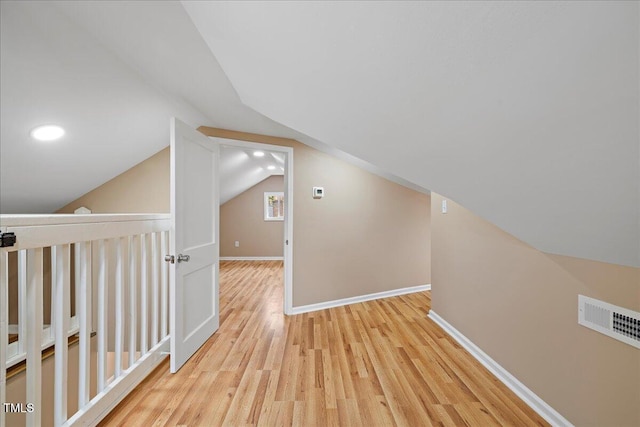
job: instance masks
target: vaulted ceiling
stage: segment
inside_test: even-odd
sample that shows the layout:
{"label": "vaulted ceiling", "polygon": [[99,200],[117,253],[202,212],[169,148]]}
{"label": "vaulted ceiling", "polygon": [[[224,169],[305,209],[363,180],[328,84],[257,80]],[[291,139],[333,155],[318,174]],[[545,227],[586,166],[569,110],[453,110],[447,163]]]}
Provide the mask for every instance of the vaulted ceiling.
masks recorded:
{"label": "vaulted ceiling", "polygon": [[[431,189],[452,199],[540,250],[627,265],[640,265],[639,11],[637,2],[194,2],[2,2],[1,73],[2,122],[0,203],[2,211],[51,211],[168,145],[168,116],[175,115],[195,126],[207,125],[293,138],[351,160],[392,179],[418,189]],[[52,121],[61,122],[70,130],[58,146],[38,146],[27,137],[33,125]]]}
{"label": "vaulted ceiling", "polygon": [[284,156],[280,153],[266,151],[260,151],[263,155],[258,158],[255,154],[255,150],[244,148],[221,145],[220,150],[220,181],[219,185],[220,195],[220,204],[223,204],[257,184],[273,175],[284,175],[284,169],[285,161]]}
{"label": "vaulted ceiling", "polygon": [[[275,122],[244,105],[222,69],[180,3],[168,1],[121,1],[117,2],[49,1],[8,2],[1,1],[0,66],[0,213],[51,213],[167,146],[169,142],[169,117],[175,116],[195,127],[203,125],[292,138],[356,163],[362,167],[415,189],[419,188],[374,166]],[[48,123],[59,123],[68,130],[63,140],[48,144],[36,143],[28,135],[35,126]],[[232,188],[243,188],[250,183],[231,184]]]}

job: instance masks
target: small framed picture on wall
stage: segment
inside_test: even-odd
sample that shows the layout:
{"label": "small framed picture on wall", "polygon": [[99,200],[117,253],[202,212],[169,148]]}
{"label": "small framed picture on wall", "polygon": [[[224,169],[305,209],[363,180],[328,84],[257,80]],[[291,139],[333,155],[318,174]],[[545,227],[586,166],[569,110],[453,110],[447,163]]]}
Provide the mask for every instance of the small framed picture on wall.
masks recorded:
{"label": "small framed picture on wall", "polygon": [[283,221],[285,209],[284,208],[284,192],[264,192],[264,221]]}

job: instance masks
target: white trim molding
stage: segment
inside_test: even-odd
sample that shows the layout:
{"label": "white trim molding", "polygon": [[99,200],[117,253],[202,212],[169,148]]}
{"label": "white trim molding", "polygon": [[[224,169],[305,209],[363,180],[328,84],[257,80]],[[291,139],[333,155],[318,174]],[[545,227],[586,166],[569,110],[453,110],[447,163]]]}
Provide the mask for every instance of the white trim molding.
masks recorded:
{"label": "white trim molding", "polygon": [[363,302],[384,298],[386,298],[419,292],[427,291],[431,289],[431,284],[422,285],[397,289],[375,293],[352,297],[341,299],[301,306],[293,307],[291,314],[299,314],[316,311],[342,306]]}
{"label": "white trim molding", "polygon": [[272,261],[281,260],[285,259],[282,256],[278,257],[219,257],[220,261]]}
{"label": "white trim molding", "polygon": [[427,316],[438,325],[455,340],[486,368],[519,397],[537,413],[553,426],[572,427],[573,425],[565,418],[494,360],[480,349],[480,348],[436,313],[432,309]]}

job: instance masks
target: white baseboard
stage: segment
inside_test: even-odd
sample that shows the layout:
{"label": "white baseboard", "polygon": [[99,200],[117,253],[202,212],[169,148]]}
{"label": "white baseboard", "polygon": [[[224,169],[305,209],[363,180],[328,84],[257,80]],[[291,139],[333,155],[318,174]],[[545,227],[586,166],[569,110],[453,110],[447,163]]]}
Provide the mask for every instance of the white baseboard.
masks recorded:
{"label": "white baseboard", "polygon": [[573,426],[570,422],[511,374],[455,328],[432,310],[427,315],[431,319],[453,338],[476,359],[536,412],[553,426],[559,426],[568,427]]}
{"label": "white baseboard", "polygon": [[283,260],[283,259],[282,255],[278,257],[219,257],[220,261],[266,261]]}
{"label": "white baseboard", "polygon": [[426,285],[422,285],[397,289],[359,296],[324,302],[302,306],[293,307],[291,314],[298,314],[316,311],[331,308],[352,304],[379,299],[419,292],[431,290],[431,284]]}

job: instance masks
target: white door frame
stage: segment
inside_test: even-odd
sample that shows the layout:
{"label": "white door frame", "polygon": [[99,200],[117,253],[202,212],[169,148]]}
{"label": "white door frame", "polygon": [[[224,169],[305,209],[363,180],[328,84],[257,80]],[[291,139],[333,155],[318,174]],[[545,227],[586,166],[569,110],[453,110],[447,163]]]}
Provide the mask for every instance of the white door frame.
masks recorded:
{"label": "white door frame", "polygon": [[285,159],[284,174],[284,180],[285,186],[284,190],[285,206],[284,231],[284,251],[283,255],[284,263],[284,293],[283,310],[285,315],[291,315],[293,310],[292,300],[293,290],[293,222],[294,218],[293,199],[293,148],[290,147],[236,140],[217,137],[209,137],[216,141],[222,146],[245,148],[255,150],[270,151],[284,154]]}

